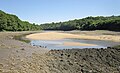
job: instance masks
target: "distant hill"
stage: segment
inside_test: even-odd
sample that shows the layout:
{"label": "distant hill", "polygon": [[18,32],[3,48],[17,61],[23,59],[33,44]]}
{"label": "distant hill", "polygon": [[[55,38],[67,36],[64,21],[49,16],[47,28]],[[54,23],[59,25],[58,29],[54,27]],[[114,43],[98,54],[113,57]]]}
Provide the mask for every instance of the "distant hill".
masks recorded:
{"label": "distant hill", "polygon": [[116,16],[102,17],[104,16],[93,17],[89,16],[91,17],[87,17],[82,19],[77,19],[64,22],[55,23],[53,22],[54,23],[43,24],[41,25],[42,29],[47,30],[62,30],[66,31],[71,30],[105,30],[116,31],[120,31],[120,16]]}
{"label": "distant hill", "polygon": [[105,30],[116,31],[120,31],[120,16],[113,16],[105,17],[101,16],[95,17],[88,17],[81,19],[77,19],[64,22],[54,23],[55,22],[45,24],[37,25],[34,23],[35,24],[28,23],[30,22],[20,20],[16,15],[6,13],[0,10],[0,31],[27,31],[42,30],[40,29],[47,30],[62,30],[66,31],[73,30]]}
{"label": "distant hill", "polygon": [[32,24],[26,21],[23,21],[19,19],[16,15],[8,14],[0,10],[0,31],[23,31],[36,30],[40,30],[41,29],[39,25]]}

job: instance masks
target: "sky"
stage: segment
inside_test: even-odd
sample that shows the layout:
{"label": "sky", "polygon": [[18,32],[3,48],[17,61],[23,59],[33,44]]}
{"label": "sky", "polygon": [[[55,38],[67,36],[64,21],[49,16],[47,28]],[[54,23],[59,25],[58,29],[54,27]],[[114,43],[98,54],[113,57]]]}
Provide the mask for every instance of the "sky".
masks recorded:
{"label": "sky", "polygon": [[17,15],[21,20],[28,21],[32,23],[42,24],[45,23],[65,21],[77,19],[79,19],[90,16],[105,16],[120,15],[120,0],[1,0],[0,3],[0,10],[4,11],[8,13]]}

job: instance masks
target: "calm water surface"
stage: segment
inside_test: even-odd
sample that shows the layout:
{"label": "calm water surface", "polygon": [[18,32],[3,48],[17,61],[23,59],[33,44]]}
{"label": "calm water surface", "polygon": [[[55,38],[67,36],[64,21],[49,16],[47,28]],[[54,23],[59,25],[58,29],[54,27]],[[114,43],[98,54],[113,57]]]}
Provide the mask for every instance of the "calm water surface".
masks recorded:
{"label": "calm water surface", "polygon": [[[50,49],[67,49],[80,48],[78,49],[87,48],[105,48],[109,46],[112,46],[119,45],[120,43],[116,42],[107,41],[93,40],[87,40],[73,39],[63,39],[61,40],[32,40],[30,43],[31,45],[36,46],[44,47]],[[63,45],[63,42],[77,42],[81,43],[94,44],[98,46],[67,46]]]}

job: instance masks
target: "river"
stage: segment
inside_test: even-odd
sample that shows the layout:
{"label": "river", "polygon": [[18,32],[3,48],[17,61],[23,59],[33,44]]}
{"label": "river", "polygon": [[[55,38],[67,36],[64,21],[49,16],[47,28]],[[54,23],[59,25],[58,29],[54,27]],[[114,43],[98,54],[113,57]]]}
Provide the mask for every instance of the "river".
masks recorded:
{"label": "river", "polygon": [[[62,39],[60,40],[33,40],[29,43],[33,46],[37,46],[50,49],[73,49],[77,48],[81,49],[86,48],[105,48],[109,46],[110,47],[117,45],[119,45],[120,43],[116,42],[109,41],[95,40],[90,40],[76,39]],[[90,44],[94,44],[96,45],[88,46],[83,46],[85,45],[81,46],[73,46],[75,45],[71,46],[73,45],[68,46],[70,45],[66,45],[62,44],[65,42],[75,42],[85,44],[83,43],[87,44],[85,43]]]}

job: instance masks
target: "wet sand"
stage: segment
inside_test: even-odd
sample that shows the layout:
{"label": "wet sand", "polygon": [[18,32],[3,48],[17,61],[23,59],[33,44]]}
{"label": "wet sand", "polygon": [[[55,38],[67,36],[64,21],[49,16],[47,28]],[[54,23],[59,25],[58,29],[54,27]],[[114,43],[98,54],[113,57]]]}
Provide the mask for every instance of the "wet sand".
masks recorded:
{"label": "wet sand", "polygon": [[68,46],[98,46],[94,44],[89,44],[76,42],[64,42],[63,45]]}

